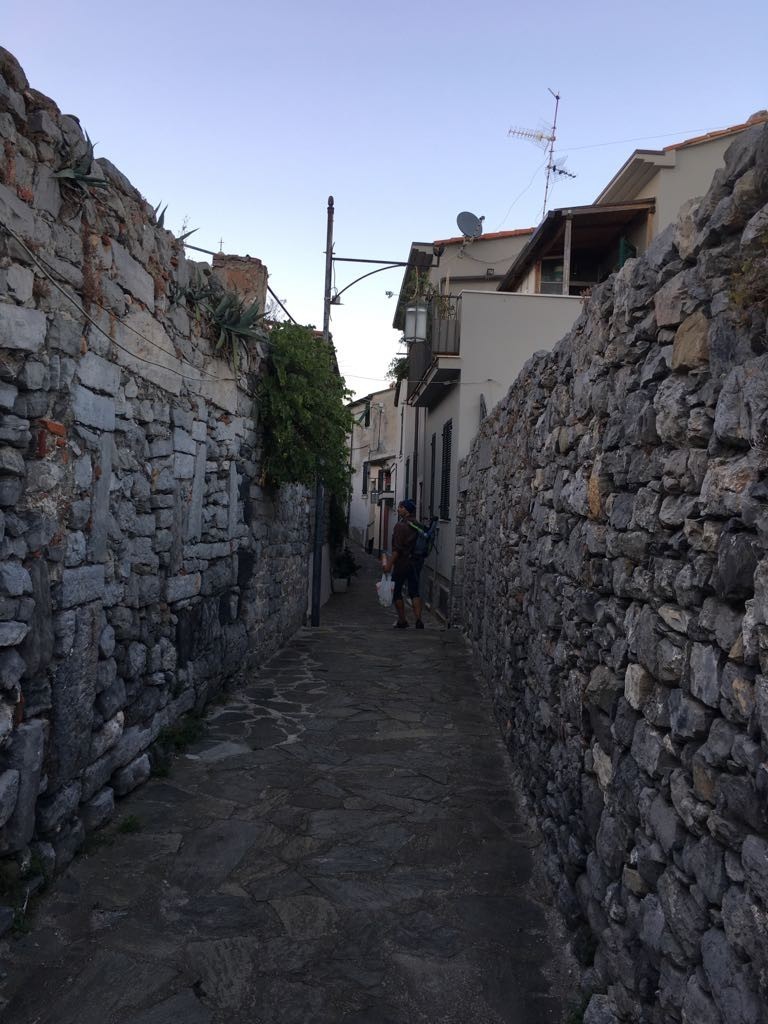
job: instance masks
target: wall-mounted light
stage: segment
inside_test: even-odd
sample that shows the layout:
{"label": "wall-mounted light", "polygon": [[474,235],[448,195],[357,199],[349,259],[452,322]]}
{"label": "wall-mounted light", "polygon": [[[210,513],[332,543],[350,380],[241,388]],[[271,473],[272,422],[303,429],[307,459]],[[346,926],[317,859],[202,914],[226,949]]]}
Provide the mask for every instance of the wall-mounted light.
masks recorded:
{"label": "wall-mounted light", "polygon": [[424,300],[417,300],[406,305],[405,314],[404,341],[408,345],[418,342],[425,342],[427,339],[428,305]]}

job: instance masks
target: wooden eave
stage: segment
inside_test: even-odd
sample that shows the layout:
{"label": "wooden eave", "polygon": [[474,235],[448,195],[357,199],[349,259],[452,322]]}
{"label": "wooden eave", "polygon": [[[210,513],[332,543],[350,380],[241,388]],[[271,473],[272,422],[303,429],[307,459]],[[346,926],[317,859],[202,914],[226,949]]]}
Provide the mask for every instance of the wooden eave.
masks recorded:
{"label": "wooden eave", "polygon": [[549,212],[526,247],[522,250],[498,287],[498,291],[515,292],[533,266],[545,257],[563,254],[566,223],[571,222],[571,250],[592,251],[606,249],[612,244],[617,235],[639,219],[645,217],[655,209],[655,201],[651,198],[624,203],[585,206],[557,209]]}

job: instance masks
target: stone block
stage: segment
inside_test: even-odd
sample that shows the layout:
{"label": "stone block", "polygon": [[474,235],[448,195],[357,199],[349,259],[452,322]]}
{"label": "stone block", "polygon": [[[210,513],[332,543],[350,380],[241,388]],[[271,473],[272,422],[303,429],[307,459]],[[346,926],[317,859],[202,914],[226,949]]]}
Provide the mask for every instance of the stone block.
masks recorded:
{"label": "stone block", "polygon": [[48,346],[51,350],[63,352],[70,356],[79,356],[83,333],[83,327],[81,323],[69,319],[63,315],[54,315],[51,320],[47,335]]}
{"label": "stone block", "polygon": [[641,768],[653,777],[659,777],[668,773],[675,765],[676,759],[664,743],[663,735],[641,718],[636,725],[630,752]]}
{"label": "stone block", "polygon": [[18,395],[18,390],[16,386],[5,381],[0,381],[0,411],[12,411],[16,402]]}
{"label": "stone block", "polygon": [[151,766],[148,754],[143,754],[113,775],[112,782],[116,795],[123,796],[130,792],[149,778],[151,773]]}
{"label": "stone block", "polygon": [[102,728],[92,734],[89,754],[89,758],[94,762],[100,758],[117,743],[122,735],[124,727],[124,714],[119,710],[115,716],[104,724]]}
{"label": "stone block", "polygon": [[173,449],[177,452],[195,455],[197,451],[197,443],[190,433],[176,426],[173,431]]}
{"label": "stone block", "polygon": [[686,832],[682,822],[675,810],[660,794],[651,803],[648,816],[648,823],[662,848],[668,856],[673,850],[682,849],[686,836]]}
{"label": "stone block", "polygon": [[[74,636],[66,656],[56,667],[53,680],[52,705],[51,765],[49,775],[52,784],[59,785],[77,777],[87,764],[93,724],[93,710],[96,693],[96,670],[98,659],[97,641],[102,613],[99,604],[88,604],[76,609],[74,614],[75,622]],[[65,570],[65,572],[79,572],[83,570]]]}
{"label": "stone block", "polygon": [[712,928],[702,938],[701,947],[702,963],[712,997],[717,1006],[723,1020],[731,1024],[761,1024],[765,1019],[765,1005],[759,997],[757,990],[757,980],[748,965],[743,965],[728,944],[725,934],[721,930]]}
{"label": "stone block", "polygon": [[174,478],[182,480],[192,479],[195,474],[195,456],[188,454],[176,453],[174,460]]}
{"label": "stone block", "polygon": [[10,596],[19,596],[32,593],[32,582],[29,572],[19,562],[8,562],[0,563],[0,593]]}
{"label": "stone block", "polygon": [[15,809],[19,791],[20,781],[20,772],[16,769],[0,770],[0,828],[2,828],[9,819]]}
{"label": "stone block", "polygon": [[63,823],[75,814],[81,798],[82,786],[79,780],[75,780],[63,786],[54,794],[42,797],[38,802],[36,819],[37,829],[43,834],[53,833],[59,830]]}
{"label": "stone block", "polygon": [[35,809],[39,791],[43,760],[45,733],[45,723],[40,719],[18,725],[4,751],[5,770],[17,771],[19,775],[19,785],[15,807],[0,836],[0,852],[8,854],[20,851],[28,844],[34,832],[35,822]]}
{"label": "stone block", "polygon": [[94,831],[106,823],[114,815],[115,801],[115,794],[113,788],[107,786],[80,807],[80,815],[86,832]]}
{"label": "stone block", "polygon": [[42,348],[45,339],[47,325],[45,314],[37,310],[0,302],[0,348],[37,353]]}
{"label": "stone block", "polygon": [[61,589],[60,608],[68,609],[97,600],[103,595],[105,580],[105,569],[103,565],[90,565],[77,568],[68,568],[63,571]]}
{"label": "stone block", "polygon": [[27,448],[31,440],[30,425],[29,420],[22,416],[6,414],[0,417],[0,444],[5,443],[17,448]]}
{"label": "stone block", "polygon": [[672,360],[671,370],[682,370],[695,369],[708,366],[709,360],[709,321],[701,311],[697,311],[685,319],[677,329],[673,343]]}
{"label": "stone block", "polygon": [[83,773],[82,780],[82,800],[86,801],[93,797],[108,781],[113,771],[113,765],[112,761],[113,751],[110,751],[97,761],[87,767]]}
{"label": "stone block", "polygon": [[82,821],[76,817],[73,822],[62,831],[52,844],[55,850],[56,862],[56,872],[61,873],[72,861],[85,842],[85,832]]}
{"label": "stone block", "polygon": [[112,396],[116,395],[119,387],[120,377],[120,371],[118,366],[96,354],[92,351],[88,351],[79,361],[77,367],[77,377],[86,388]]}
{"label": "stone block", "polygon": [[669,704],[670,725],[673,736],[684,739],[691,739],[702,738],[706,736],[714,713],[700,702],[692,698],[679,689],[673,689],[669,695]]}
{"label": "stone block", "polygon": [[32,271],[17,264],[13,264],[5,270],[0,270],[0,290],[4,290],[22,305],[26,304],[33,296],[34,275]]}
{"label": "stone block", "polygon": [[116,279],[122,288],[130,293],[146,305],[148,309],[153,310],[155,302],[153,278],[128,252],[120,243],[112,239],[112,253],[113,263],[116,274]]}
{"label": "stone block", "polygon": [[97,394],[80,385],[75,385],[72,390],[72,408],[75,420],[88,426],[107,431],[115,431],[115,402],[113,397],[108,397]]}
{"label": "stone block", "polygon": [[689,668],[689,681],[690,691],[693,696],[705,704],[714,708],[718,706],[720,694],[720,663],[721,655],[718,649],[711,645],[694,643],[691,649]]}
{"label": "stone block", "polygon": [[168,603],[173,603],[191,598],[200,594],[202,578],[200,572],[174,577],[166,580],[166,594],[165,598]]}
{"label": "stone block", "polygon": [[15,689],[26,670],[26,664],[23,658],[17,653],[16,649],[4,649],[0,654],[0,689],[9,690]]}
{"label": "stone block", "polygon": [[29,631],[29,625],[23,622],[13,621],[4,621],[0,623],[0,648],[14,646],[20,643],[26,636]]}

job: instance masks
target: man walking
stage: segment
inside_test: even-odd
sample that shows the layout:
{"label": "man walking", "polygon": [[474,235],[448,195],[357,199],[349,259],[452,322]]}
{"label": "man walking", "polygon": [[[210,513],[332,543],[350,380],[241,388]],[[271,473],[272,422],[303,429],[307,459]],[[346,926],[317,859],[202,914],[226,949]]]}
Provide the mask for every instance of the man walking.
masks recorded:
{"label": "man walking", "polygon": [[419,578],[422,566],[422,561],[414,556],[414,549],[419,531],[411,525],[415,520],[416,505],[412,499],[404,499],[397,507],[398,521],[394,528],[392,536],[392,552],[388,559],[385,555],[382,564],[385,572],[391,572],[394,585],[393,601],[399,617],[394,628],[406,629],[409,624],[406,618],[402,586],[406,585],[416,618],[415,625],[416,629],[423,629],[422,614],[423,606],[419,589]]}

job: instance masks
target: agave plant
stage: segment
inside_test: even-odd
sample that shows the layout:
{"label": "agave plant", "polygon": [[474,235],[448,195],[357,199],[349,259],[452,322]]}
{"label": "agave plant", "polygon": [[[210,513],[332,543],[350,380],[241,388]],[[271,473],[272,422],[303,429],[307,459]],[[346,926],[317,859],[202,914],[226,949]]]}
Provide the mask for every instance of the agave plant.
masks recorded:
{"label": "agave plant", "polygon": [[222,351],[226,358],[230,360],[236,373],[239,367],[241,345],[247,353],[245,342],[250,338],[264,338],[264,329],[259,323],[264,317],[264,311],[260,309],[257,300],[246,307],[238,295],[232,292],[225,292],[216,305],[208,307],[208,314],[211,321],[218,330],[218,337],[214,344],[214,351]]}
{"label": "agave plant", "polygon": [[53,177],[61,179],[86,192],[89,185],[101,188],[108,188],[108,181],[91,173],[94,157],[94,147],[86,132],[84,145],[69,148],[67,155],[69,159],[69,164],[53,174]]}

